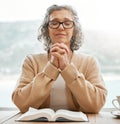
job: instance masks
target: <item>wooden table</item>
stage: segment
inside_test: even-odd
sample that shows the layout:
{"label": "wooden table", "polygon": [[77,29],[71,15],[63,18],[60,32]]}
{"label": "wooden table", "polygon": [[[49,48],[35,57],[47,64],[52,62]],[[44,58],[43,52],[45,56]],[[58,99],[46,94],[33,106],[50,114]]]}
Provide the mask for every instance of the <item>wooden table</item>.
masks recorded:
{"label": "wooden table", "polygon": [[17,108],[9,108],[3,107],[1,108],[0,106],[0,124],[8,120],[20,112],[19,111]]}
{"label": "wooden table", "polygon": [[[79,124],[77,123],[86,124],[120,124],[120,118],[118,118],[112,115],[111,112],[113,109],[109,108],[108,109],[104,109],[99,112],[99,114],[88,114],[89,122],[65,122],[65,124]],[[0,108],[0,124],[46,124],[44,123],[51,124],[61,124],[61,122],[16,122],[15,119],[19,117],[21,115],[18,110],[12,109],[12,110],[8,108],[4,109],[6,108],[2,109],[2,112]],[[4,121],[2,123],[1,116],[5,115],[3,114],[7,112],[9,116],[9,112],[10,113],[14,112],[12,116],[10,117],[8,116],[4,117]],[[6,121],[5,119],[6,117]]]}

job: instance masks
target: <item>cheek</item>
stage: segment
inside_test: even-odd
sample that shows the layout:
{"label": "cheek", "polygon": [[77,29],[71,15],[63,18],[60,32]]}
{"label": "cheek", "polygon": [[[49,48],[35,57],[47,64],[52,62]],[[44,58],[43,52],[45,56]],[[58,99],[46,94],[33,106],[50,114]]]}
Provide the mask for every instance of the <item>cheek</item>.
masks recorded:
{"label": "cheek", "polygon": [[70,39],[71,39],[73,35],[73,31],[72,31],[68,33]]}
{"label": "cheek", "polygon": [[49,29],[48,32],[50,38],[52,39],[53,38],[53,34],[52,30]]}

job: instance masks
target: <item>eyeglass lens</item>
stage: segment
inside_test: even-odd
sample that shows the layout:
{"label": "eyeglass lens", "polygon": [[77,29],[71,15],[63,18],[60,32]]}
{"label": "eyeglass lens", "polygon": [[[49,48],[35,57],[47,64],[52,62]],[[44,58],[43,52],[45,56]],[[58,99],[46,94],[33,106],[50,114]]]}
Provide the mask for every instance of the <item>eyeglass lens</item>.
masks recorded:
{"label": "eyeglass lens", "polygon": [[48,24],[50,28],[56,29],[59,28],[60,25],[62,24],[63,27],[69,29],[67,28],[72,28],[74,24],[74,22],[72,21],[66,21],[62,22],[56,21],[50,21]]}

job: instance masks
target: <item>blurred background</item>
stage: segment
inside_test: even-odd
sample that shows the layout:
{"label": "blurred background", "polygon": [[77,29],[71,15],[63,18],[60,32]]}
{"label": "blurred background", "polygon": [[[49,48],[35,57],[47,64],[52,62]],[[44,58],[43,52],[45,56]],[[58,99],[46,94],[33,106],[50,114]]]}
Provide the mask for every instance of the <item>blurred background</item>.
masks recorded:
{"label": "blurred background", "polygon": [[111,103],[112,99],[119,95],[120,95],[120,37],[120,13],[119,15],[120,10],[119,5],[120,7],[120,1],[118,0],[69,0],[50,0],[52,1],[44,0],[45,1],[37,0],[0,0],[0,99],[4,99],[0,103],[0,107],[16,107],[12,102],[11,98],[11,94],[14,88],[20,73],[21,66],[25,56],[32,53],[36,53],[45,52],[43,46],[37,39],[37,32],[42,20],[43,20],[46,10],[50,5],[55,4],[67,4],[71,5],[75,8],[78,13],[84,36],[84,44],[78,52],[84,52],[92,55],[96,57],[100,63],[102,74],[104,78],[106,86],[108,90],[108,95],[106,103],[104,107],[113,107]]}

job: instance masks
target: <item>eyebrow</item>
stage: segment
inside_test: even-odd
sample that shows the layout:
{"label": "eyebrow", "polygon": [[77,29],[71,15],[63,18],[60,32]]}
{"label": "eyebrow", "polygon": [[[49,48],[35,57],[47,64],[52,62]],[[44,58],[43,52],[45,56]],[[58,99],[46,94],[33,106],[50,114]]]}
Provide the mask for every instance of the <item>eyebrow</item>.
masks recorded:
{"label": "eyebrow", "polygon": [[[59,21],[61,19],[57,18],[55,18],[51,20],[49,21]],[[63,19],[66,21],[73,21],[73,19],[65,18]]]}

